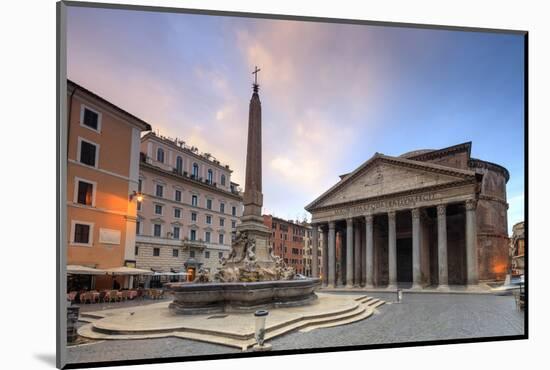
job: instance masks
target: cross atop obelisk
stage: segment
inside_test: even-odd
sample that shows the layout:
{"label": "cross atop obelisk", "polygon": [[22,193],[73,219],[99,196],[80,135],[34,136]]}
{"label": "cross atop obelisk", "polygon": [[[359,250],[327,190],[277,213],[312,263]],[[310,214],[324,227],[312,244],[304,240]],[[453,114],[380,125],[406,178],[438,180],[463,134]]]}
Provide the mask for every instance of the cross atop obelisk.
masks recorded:
{"label": "cross atop obelisk", "polygon": [[254,85],[253,83],[254,92],[258,93],[258,88],[259,86],[257,82],[257,73],[262,70],[257,67],[256,65],[255,68],[252,74],[254,74]]}
{"label": "cross atop obelisk", "polygon": [[261,133],[262,121],[261,103],[258,91],[257,75],[260,70],[256,65],[253,74],[255,75],[253,87],[254,91],[250,100],[249,111],[246,163],[245,186],[243,201],[244,208],[241,223],[237,226],[237,230],[241,235],[245,235],[250,239],[255,241],[255,250],[256,262],[262,267],[272,268],[275,263],[272,258],[269,251],[269,238],[272,230],[264,225],[262,213],[263,200],[262,187],[262,137]]}

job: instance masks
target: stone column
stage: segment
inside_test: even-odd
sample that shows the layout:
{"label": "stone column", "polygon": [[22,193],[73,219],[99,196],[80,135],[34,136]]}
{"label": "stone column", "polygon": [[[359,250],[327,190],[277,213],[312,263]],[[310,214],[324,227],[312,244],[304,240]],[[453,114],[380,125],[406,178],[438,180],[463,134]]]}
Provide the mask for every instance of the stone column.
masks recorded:
{"label": "stone column", "polygon": [[412,288],[421,288],[421,279],[420,256],[420,209],[416,208],[411,210],[412,218],[412,244],[413,276],[413,284]]}
{"label": "stone column", "polygon": [[477,225],[476,214],[477,202],[474,198],[466,201],[466,250],[467,272],[467,285],[478,285],[478,267],[477,244]]}
{"label": "stone column", "polygon": [[446,205],[442,204],[437,206],[438,228],[438,279],[440,288],[448,288],[448,271],[447,248],[447,237],[446,214]]}
{"label": "stone column", "polygon": [[311,261],[311,276],[316,279],[319,275],[318,268],[318,225],[314,224],[312,224],[312,252],[311,256],[312,260]]}
{"label": "stone column", "polygon": [[349,217],[346,221],[346,229],[347,227],[346,234],[346,287],[349,288],[353,287],[353,248],[354,246],[353,219]]}
{"label": "stone column", "polygon": [[353,255],[354,263],[354,286],[359,287],[361,279],[360,275],[361,273],[361,254],[360,250],[361,246],[361,237],[359,223],[354,228],[354,257]]}
{"label": "stone column", "polygon": [[321,237],[322,235],[322,245],[323,251],[322,255],[323,263],[322,267],[323,277],[323,286],[327,288],[328,282],[328,264],[329,266],[328,257],[328,230],[325,226],[322,230]]}
{"label": "stone column", "polygon": [[370,288],[374,287],[374,249],[373,226],[373,215],[368,215],[365,217],[366,223],[366,254],[365,258],[366,262],[366,288]]}
{"label": "stone column", "polygon": [[337,269],[337,281],[336,286],[340,285],[345,287],[346,283],[346,247],[345,228],[337,232],[337,246],[339,241],[340,249],[339,260],[337,255],[337,261],[340,267],[339,272]]}
{"label": "stone column", "polygon": [[396,222],[395,218],[396,216],[395,211],[389,211],[388,214],[388,254],[389,262],[388,260],[389,279],[389,283],[388,288],[397,288],[397,262],[396,239]]}
{"label": "stone column", "polygon": [[327,288],[334,288],[336,284],[335,277],[335,273],[336,261],[335,257],[336,251],[336,242],[335,221],[329,222],[328,241],[328,281]]}

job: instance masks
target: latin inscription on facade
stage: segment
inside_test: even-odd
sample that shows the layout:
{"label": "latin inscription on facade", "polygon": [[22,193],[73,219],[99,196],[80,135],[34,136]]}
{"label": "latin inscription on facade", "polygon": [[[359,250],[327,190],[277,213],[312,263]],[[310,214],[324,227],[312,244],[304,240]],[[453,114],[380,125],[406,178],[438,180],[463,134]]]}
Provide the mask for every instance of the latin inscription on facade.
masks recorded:
{"label": "latin inscription on facade", "polygon": [[376,201],[348,208],[339,209],[334,211],[334,216],[353,215],[372,213],[379,209],[390,209],[411,208],[415,207],[417,203],[421,203],[433,201],[436,197],[436,193],[429,193],[418,195],[408,196],[392,199]]}

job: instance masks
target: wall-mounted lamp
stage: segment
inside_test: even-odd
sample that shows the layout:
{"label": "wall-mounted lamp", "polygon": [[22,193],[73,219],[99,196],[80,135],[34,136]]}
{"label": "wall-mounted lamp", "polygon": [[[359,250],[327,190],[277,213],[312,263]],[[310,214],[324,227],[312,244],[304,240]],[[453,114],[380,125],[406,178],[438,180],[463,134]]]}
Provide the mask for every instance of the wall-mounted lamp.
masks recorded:
{"label": "wall-mounted lamp", "polygon": [[135,197],[138,203],[143,201],[143,194],[140,192],[134,191],[129,195],[129,199],[131,202],[134,198]]}

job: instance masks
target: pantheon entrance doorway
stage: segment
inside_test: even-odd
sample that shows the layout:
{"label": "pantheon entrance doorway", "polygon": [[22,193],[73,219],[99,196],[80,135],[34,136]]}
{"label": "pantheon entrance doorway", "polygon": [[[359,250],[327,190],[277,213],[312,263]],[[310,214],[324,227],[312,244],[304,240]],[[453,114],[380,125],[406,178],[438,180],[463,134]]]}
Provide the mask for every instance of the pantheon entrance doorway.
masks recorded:
{"label": "pantheon entrance doorway", "polygon": [[399,238],[396,240],[397,268],[397,280],[399,287],[407,288],[412,286],[413,275],[412,262],[412,238]]}

